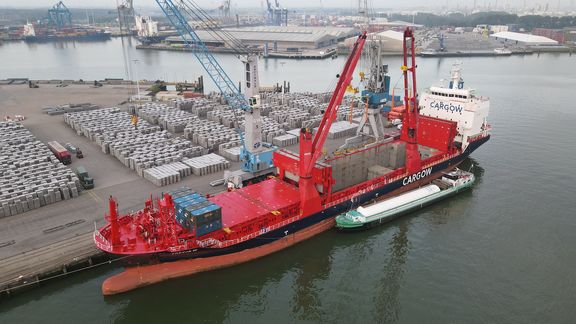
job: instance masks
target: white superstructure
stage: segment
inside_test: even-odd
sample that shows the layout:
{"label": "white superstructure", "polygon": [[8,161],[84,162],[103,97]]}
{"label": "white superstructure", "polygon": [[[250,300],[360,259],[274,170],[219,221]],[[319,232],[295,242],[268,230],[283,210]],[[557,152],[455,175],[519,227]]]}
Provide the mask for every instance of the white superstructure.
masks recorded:
{"label": "white superstructure", "polygon": [[454,64],[451,73],[451,78],[448,87],[444,86],[432,86],[429,90],[422,94],[419,103],[419,111],[420,115],[438,118],[457,122],[457,134],[454,140],[462,145],[462,150],[466,149],[470,138],[480,135],[487,135],[489,128],[487,121],[490,103],[488,98],[475,95],[474,90],[470,88],[464,88],[464,82],[461,76],[460,64]]}
{"label": "white superstructure", "polygon": [[23,32],[23,36],[26,37],[32,37],[36,36],[35,31],[34,25],[31,23],[26,23],[28,24],[24,25]]}
{"label": "white superstructure", "polygon": [[135,22],[138,36],[143,37],[153,37],[158,36],[158,22],[154,21],[149,17],[145,16],[135,16]]}

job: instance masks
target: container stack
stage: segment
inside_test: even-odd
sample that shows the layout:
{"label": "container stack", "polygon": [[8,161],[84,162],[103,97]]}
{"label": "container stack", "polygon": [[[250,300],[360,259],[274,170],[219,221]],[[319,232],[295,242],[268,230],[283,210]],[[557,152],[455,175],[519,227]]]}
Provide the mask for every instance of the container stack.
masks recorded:
{"label": "container stack", "polygon": [[221,229],[222,227],[222,216],[221,207],[211,202],[201,195],[188,188],[182,188],[169,193],[175,203],[175,217],[177,222],[186,230],[191,233],[195,232],[197,238]]}
{"label": "container stack", "polygon": [[39,141],[26,129],[20,124],[12,122],[0,122],[0,218],[15,215],[63,200],[71,199],[78,196],[81,189],[79,180],[75,174],[61,163],[57,159],[44,143]]}

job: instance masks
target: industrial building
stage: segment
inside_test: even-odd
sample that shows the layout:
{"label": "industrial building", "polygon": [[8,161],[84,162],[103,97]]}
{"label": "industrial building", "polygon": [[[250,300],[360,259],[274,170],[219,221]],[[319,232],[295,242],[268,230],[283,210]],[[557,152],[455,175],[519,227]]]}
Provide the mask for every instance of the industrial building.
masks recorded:
{"label": "industrial building", "polygon": [[531,46],[554,45],[558,45],[558,42],[552,39],[546,37],[529,34],[518,33],[514,32],[498,32],[489,36],[496,40],[502,41],[506,44],[526,46]]}
{"label": "industrial building", "polygon": [[[271,49],[274,48],[281,51],[299,51],[305,49],[315,49],[335,45],[339,42],[356,34],[355,28],[344,27],[310,27],[288,26],[260,26],[256,27],[234,28],[227,28],[223,29],[226,33],[239,40],[246,45],[262,48],[267,44]],[[222,40],[213,36],[214,33],[203,30],[197,30],[196,32],[201,39],[207,44],[211,46],[217,46],[228,47]],[[166,42],[170,44],[184,44],[180,36],[174,36],[166,38]]]}
{"label": "industrial building", "polygon": [[[369,34],[367,42],[377,41],[375,42],[382,42],[382,51],[385,53],[401,53],[403,49],[403,33],[398,31],[390,30],[385,31],[376,33]],[[350,37],[345,40],[344,43],[346,47],[351,47],[354,43],[357,37]]]}

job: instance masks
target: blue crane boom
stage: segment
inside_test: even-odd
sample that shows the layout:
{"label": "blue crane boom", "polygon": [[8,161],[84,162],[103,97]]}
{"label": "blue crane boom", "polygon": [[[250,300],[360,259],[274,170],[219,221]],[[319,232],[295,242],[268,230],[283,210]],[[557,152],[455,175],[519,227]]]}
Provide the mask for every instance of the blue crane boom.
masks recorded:
{"label": "blue crane boom", "polygon": [[250,98],[250,103],[238,89],[235,84],[227,74],[207,47],[187,21],[178,6],[171,0],[155,0],[167,18],[177,31],[186,45],[195,49],[193,53],[227,101],[229,106],[234,109],[240,109],[246,112],[246,137],[239,131],[242,147],[240,159],[244,171],[253,173],[272,168],[272,149],[267,145],[262,145],[261,136],[259,101],[259,97],[251,97],[257,94],[258,89],[257,80],[257,56],[249,55],[244,62],[245,66],[247,94]]}

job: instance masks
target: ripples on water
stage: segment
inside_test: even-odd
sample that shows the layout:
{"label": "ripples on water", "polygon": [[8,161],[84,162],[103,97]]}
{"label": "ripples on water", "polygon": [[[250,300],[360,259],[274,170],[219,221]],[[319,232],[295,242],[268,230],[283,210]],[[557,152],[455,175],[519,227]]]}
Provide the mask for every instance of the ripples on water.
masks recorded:
{"label": "ripples on water", "polygon": [[[576,57],[565,55],[541,55],[521,57],[464,59],[463,76],[468,86],[476,88],[479,94],[491,97],[492,139],[477,151],[464,167],[473,164],[478,181],[472,190],[414,213],[388,225],[365,232],[345,235],[331,231],[277,254],[241,266],[171,281],[111,298],[101,297],[101,281],[119,269],[108,267],[74,276],[3,302],[0,306],[0,323],[40,322],[85,323],[201,322],[248,323],[367,323],[402,322],[406,323],[571,322],[574,317],[573,298],[576,294],[573,270],[576,266],[575,205],[576,115],[573,92],[576,87]],[[83,78],[123,77],[122,57],[118,39],[102,44],[5,44],[0,50],[0,61],[12,63],[3,67],[0,77]],[[341,57],[335,60],[310,61],[264,60],[261,67],[264,85],[290,80],[294,91],[324,91],[346,58]],[[194,79],[201,73],[191,54],[132,50],[131,55],[142,62],[137,71],[141,78]],[[453,59],[418,59],[419,86],[427,86],[447,76]],[[223,66],[235,79],[240,76],[239,67],[232,57],[219,55]],[[400,78],[400,58],[388,58],[393,84]]]}

